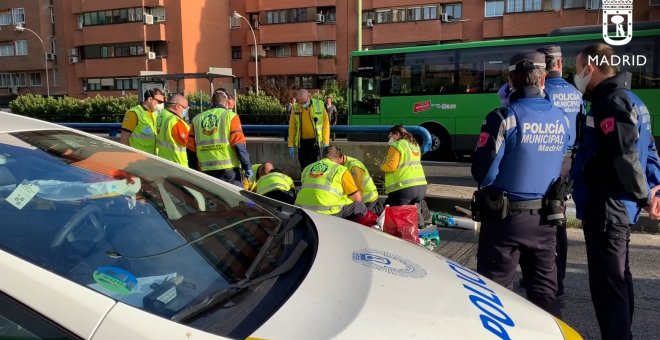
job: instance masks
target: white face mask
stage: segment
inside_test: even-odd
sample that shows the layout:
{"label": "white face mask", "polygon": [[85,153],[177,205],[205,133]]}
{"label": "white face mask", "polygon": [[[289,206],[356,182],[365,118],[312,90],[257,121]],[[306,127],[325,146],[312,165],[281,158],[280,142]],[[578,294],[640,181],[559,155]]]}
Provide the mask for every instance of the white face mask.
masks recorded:
{"label": "white face mask", "polygon": [[580,74],[576,74],[574,77],[574,83],[577,90],[584,94],[593,74],[593,73],[586,76],[584,75],[586,72],[586,68],[585,66]]}
{"label": "white face mask", "polygon": [[396,143],[396,139],[392,137],[390,137],[388,142],[390,145],[394,143],[395,141]]}
{"label": "white face mask", "polygon": [[164,110],[165,106],[165,104],[163,103],[158,103],[160,104],[156,104],[154,108],[154,112],[160,112]]}

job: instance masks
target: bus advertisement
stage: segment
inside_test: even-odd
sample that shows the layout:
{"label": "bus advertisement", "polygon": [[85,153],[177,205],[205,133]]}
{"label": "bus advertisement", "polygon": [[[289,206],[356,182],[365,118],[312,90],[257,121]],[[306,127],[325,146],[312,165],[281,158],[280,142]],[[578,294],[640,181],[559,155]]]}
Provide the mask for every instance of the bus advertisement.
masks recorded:
{"label": "bus advertisement", "polygon": [[[508,80],[508,61],[516,52],[548,45],[561,45],[564,60],[563,76],[571,82],[574,74],[576,56],[582,48],[592,43],[603,42],[599,27],[575,27],[555,30],[546,36],[397,48],[353,52],[350,67],[348,96],[350,125],[390,125],[397,124],[422,126],[430,131],[434,143],[424,159],[434,160],[451,158],[470,154],[474,149],[483,120],[487,113],[501,105],[496,91]],[[630,73],[632,90],[644,101],[650,111],[654,135],[658,141],[660,134],[660,100],[660,21],[636,24],[632,41],[623,46],[614,46],[616,54],[624,57],[619,68]]]}

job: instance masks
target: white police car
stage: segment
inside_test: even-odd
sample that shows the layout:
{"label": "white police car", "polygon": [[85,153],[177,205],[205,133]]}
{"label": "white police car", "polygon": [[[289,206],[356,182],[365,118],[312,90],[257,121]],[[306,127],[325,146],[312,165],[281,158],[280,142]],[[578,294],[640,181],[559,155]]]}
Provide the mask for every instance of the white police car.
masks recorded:
{"label": "white police car", "polygon": [[36,120],[0,113],[0,338],[172,339],[255,338],[283,339],[376,338],[580,339],[579,335],[569,327],[518,296],[454,262],[419,247],[356,224],[286,206],[254,194],[247,193],[203,175],[97,137]]}

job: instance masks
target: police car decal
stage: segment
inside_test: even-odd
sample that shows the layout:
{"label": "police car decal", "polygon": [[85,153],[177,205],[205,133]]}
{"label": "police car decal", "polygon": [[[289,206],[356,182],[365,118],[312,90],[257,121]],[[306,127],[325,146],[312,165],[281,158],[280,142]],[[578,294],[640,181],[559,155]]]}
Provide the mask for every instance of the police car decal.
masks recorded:
{"label": "police car decal", "polygon": [[365,250],[355,251],[352,255],[353,261],[371,269],[382,271],[393,275],[414,278],[421,278],[426,276],[427,272],[422,267],[415,263],[394,253],[373,249],[363,249]]}
{"label": "police car decal", "polygon": [[506,312],[504,306],[500,299],[492,289],[488,288],[485,280],[483,280],[479,274],[457,263],[447,259],[443,259],[461,282],[468,295],[470,302],[478,310],[483,329],[487,331],[501,339],[511,339],[508,331],[516,325],[513,320]]}

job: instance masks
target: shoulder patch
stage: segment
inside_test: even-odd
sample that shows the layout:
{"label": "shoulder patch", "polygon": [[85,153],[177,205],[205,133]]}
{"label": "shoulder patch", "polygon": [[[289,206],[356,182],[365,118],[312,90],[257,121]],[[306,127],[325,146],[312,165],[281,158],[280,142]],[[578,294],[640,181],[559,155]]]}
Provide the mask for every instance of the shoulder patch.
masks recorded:
{"label": "shoulder patch", "polygon": [[605,119],[600,123],[600,127],[604,134],[606,135],[610,133],[614,130],[615,122],[615,121],[614,117],[610,117]]}
{"label": "shoulder patch", "polygon": [[484,147],[487,143],[490,136],[491,135],[487,132],[481,132],[481,133],[478,140],[477,147],[478,148]]}

